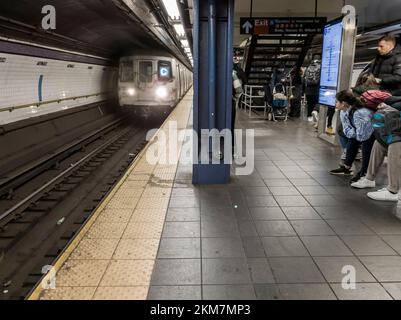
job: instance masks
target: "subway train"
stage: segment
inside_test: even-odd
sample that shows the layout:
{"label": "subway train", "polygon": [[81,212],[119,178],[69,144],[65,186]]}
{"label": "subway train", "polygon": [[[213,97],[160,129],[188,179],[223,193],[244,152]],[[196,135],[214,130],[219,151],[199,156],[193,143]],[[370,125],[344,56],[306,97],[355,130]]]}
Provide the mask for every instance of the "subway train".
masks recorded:
{"label": "subway train", "polygon": [[156,113],[167,111],[176,105],[192,85],[192,72],[183,64],[175,58],[163,55],[156,55],[143,54],[139,55],[131,55],[120,58],[118,89],[119,103],[121,107],[133,109],[144,116],[150,116]]}

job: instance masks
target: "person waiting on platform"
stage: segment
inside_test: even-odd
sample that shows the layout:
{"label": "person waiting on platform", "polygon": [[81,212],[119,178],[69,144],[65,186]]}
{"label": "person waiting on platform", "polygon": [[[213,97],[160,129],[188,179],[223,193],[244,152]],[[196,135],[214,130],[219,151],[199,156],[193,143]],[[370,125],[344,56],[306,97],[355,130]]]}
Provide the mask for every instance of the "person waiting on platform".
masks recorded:
{"label": "person waiting on platform", "polygon": [[238,104],[240,100],[243,93],[243,81],[240,79],[243,78],[244,80],[244,74],[237,61],[235,59],[234,62],[232,74],[233,81],[232,90],[232,121],[231,125],[232,135],[232,155],[236,157],[235,150],[235,129],[236,113],[238,106]]}
{"label": "person waiting on platform", "polygon": [[369,165],[370,155],[375,139],[373,126],[371,122],[374,111],[370,108],[374,108],[374,104],[369,102],[363,102],[353,94],[352,90],[345,90],[340,92],[336,96],[336,108],[340,110],[340,114],[342,129],[339,133],[341,144],[346,146],[346,156],[343,164],[337,169],[331,170],[330,173],[334,175],[352,175],[352,170],[351,169],[357,155],[360,147],[362,148],[362,165],[360,170],[351,180],[351,182],[358,181],[361,177],[365,175]]}
{"label": "person waiting on platform", "polygon": [[401,121],[400,117],[401,103],[401,97],[390,97],[383,103],[378,106],[378,111],[374,116],[375,132],[377,139],[373,147],[369,165],[367,175],[351,185],[352,187],[360,189],[369,188],[373,188],[376,186],[375,179],[382,164],[386,156],[388,157],[387,171],[388,179],[388,186],[377,191],[367,193],[368,197],[374,200],[383,201],[400,201],[399,196],[396,194],[400,191],[401,185]]}
{"label": "person waiting on platform", "polygon": [[380,86],[380,89],[390,91],[393,95],[397,95],[401,96],[401,49],[399,45],[398,46],[394,37],[395,36],[387,35],[380,38],[378,45],[378,53],[370,68],[369,67],[369,72],[373,74],[376,79],[376,83]]}
{"label": "person waiting on platform", "polygon": [[307,108],[307,112],[308,122],[313,120],[312,116],[312,112],[317,104],[318,102],[321,66],[320,55],[315,54],[312,59],[312,61],[305,71],[303,80],[304,82],[304,91],[306,96]]}

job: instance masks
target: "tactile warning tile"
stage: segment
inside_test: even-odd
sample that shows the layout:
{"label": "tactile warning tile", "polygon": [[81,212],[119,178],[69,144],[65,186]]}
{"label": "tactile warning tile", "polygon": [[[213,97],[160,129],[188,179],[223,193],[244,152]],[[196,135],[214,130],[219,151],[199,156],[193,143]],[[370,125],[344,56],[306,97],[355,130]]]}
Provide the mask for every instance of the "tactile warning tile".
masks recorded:
{"label": "tactile warning tile", "polygon": [[147,286],[149,285],[152,272],[154,264],[154,260],[112,260],[105,273],[100,283],[100,286],[112,286],[116,287],[121,286]]}
{"label": "tactile warning tile", "polygon": [[149,180],[130,180],[128,176],[127,180],[125,180],[123,184],[120,188],[121,189],[134,189],[145,188],[147,185]]}
{"label": "tactile warning tile", "polygon": [[150,209],[167,208],[168,206],[169,201],[169,197],[144,197],[140,199],[140,200],[137,204],[136,209]]}
{"label": "tactile warning tile", "polygon": [[146,188],[145,187],[144,193],[143,191],[142,197],[170,197],[171,192],[171,188],[163,186],[150,186]]}
{"label": "tactile warning tile", "polygon": [[97,287],[57,287],[54,289],[49,289],[42,291],[42,292],[39,298],[41,300],[90,300],[93,296]]}
{"label": "tactile warning tile", "polygon": [[163,227],[163,223],[145,222],[137,222],[135,223],[129,223],[126,228],[123,235],[122,239],[142,239],[149,238],[160,239]]}
{"label": "tactile warning tile", "polygon": [[157,172],[159,173],[154,173],[152,177],[153,180],[157,179],[158,180],[165,181],[169,182],[174,180],[175,176],[175,171],[174,173],[162,172]]}
{"label": "tactile warning tile", "polygon": [[138,186],[128,185],[124,183],[118,190],[115,196],[116,197],[126,197],[139,198],[142,194],[144,190],[144,187]]}
{"label": "tactile warning tile", "polygon": [[70,259],[66,261],[66,262],[57,274],[56,277],[56,287],[96,287],[99,283],[110,261],[111,260],[78,260]]}
{"label": "tactile warning tile", "polygon": [[172,188],[174,181],[171,181],[161,180],[157,178],[153,177],[150,181],[149,179],[148,186],[151,187],[168,188]]}
{"label": "tactile warning tile", "polygon": [[129,222],[134,211],[134,209],[119,209],[105,208],[100,214],[97,219],[98,222],[105,222],[114,223],[112,222],[119,223],[125,223]]}
{"label": "tactile warning tile", "polygon": [[127,225],[127,223],[117,223],[99,222],[95,222],[89,230],[85,237],[89,238],[112,239],[120,239]]}
{"label": "tactile warning tile", "polygon": [[139,197],[135,197],[130,195],[129,192],[124,192],[127,190],[134,190],[132,189],[120,189],[119,191],[108,204],[106,208],[123,209],[131,209],[135,208],[135,207],[138,202],[140,198]]}
{"label": "tactile warning tile", "polygon": [[130,221],[128,222],[154,222],[163,223],[165,219],[166,214],[165,209],[137,209],[131,217]]}
{"label": "tactile warning tile", "polygon": [[84,238],[79,244],[77,248],[71,253],[70,259],[86,259],[84,260],[93,259],[111,259],[120,239],[98,239]]}
{"label": "tactile warning tile", "polygon": [[159,239],[122,239],[119,243],[113,255],[113,259],[119,260],[140,259],[144,260],[149,259],[147,260],[155,259],[158,249],[159,243]]}
{"label": "tactile warning tile", "polygon": [[[159,166],[159,164],[153,172],[153,176],[154,175],[161,173],[166,173],[175,174],[177,169],[176,161],[176,163],[174,165],[168,166]],[[178,160],[177,158],[176,160]]]}
{"label": "tactile warning tile", "polygon": [[144,174],[136,173],[132,173],[134,174],[130,174],[127,178],[127,180],[132,181],[148,181],[150,178],[150,174]]}
{"label": "tactile warning tile", "polygon": [[134,287],[98,287],[93,297],[93,300],[146,300],[149,288],[148,286],[136,286]]}
{"label": "tactile warning tile", "polygon": [[140,159],[143,160],[139,162],[135,167],[133,171],[137,174],[139,173],[142,174],[151,174],[153,171],[155,166],[147,162],[146,157],[146,155],[145,155]]}

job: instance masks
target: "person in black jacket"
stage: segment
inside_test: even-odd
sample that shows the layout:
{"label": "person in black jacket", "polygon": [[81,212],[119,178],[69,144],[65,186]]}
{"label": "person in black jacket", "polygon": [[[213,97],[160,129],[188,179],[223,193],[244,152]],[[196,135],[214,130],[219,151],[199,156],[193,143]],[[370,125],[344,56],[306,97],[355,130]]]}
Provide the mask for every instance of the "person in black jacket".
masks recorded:
{"label": "person in black jacket", "polygon": [[378,54],[369,70],[373,74],[376,79],[376,82],[380,85],[380,89],[389,91],[394,95],[401,95],[401,48],[397,45],[394,37],[390,35],[387,35],[380,38],[378,45]]}

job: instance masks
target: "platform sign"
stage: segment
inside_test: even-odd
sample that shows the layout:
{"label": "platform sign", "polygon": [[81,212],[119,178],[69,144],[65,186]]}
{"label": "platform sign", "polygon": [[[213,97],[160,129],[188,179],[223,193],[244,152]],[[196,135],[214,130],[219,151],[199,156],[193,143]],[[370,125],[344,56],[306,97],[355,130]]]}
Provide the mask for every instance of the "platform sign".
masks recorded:
{"label": "platform sign", "polygon": [[341,54],[343,37],[343,22],[342,19],[326,25],[324,29],[324,33],[322,53],[322,59],[320,83],[319,100],[319,104],[334,107],[335,105],[335,95],[336,97],[339,78]]}
{"label": "platform sign", "polygon": [[328,18],[322,17],[254,17],[252,18],[240,17],[240,28],[241,34],[253,34],[257,35],[268,34],[316,34],[322,33]]}

